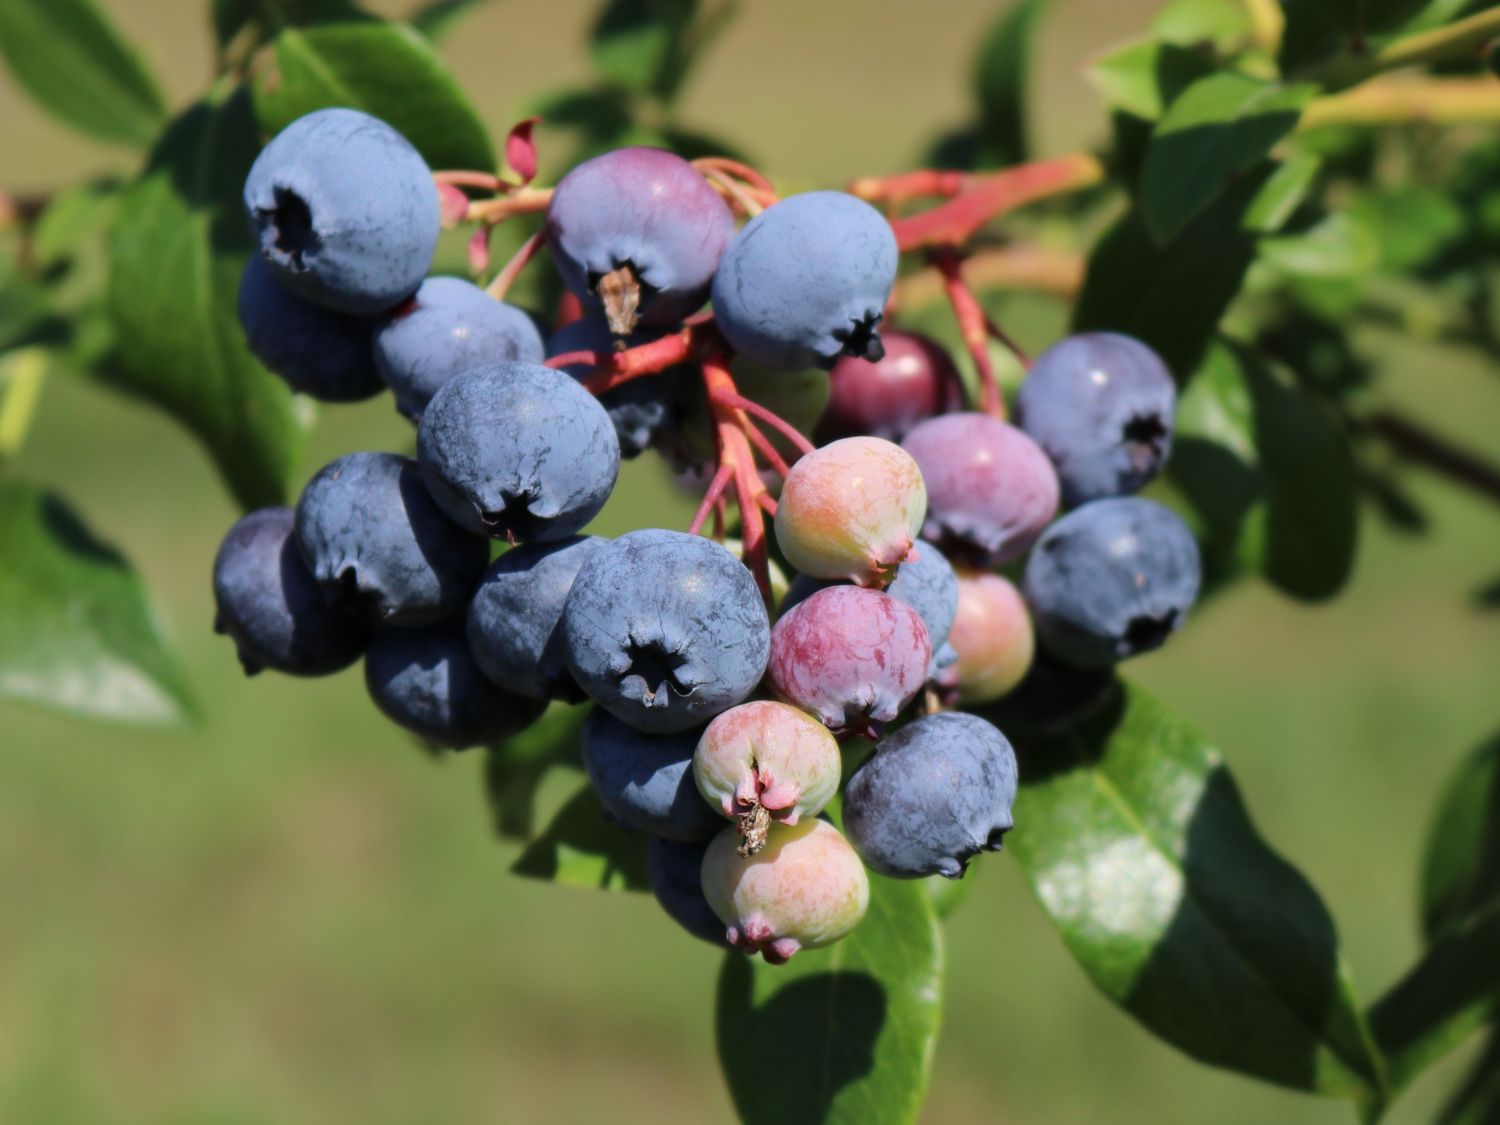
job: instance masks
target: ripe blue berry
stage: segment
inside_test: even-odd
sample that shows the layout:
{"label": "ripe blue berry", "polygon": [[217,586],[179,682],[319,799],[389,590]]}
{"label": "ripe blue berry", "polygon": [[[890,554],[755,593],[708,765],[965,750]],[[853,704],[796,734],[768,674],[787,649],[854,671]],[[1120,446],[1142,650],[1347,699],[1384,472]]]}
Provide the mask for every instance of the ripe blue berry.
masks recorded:
{"label": "ripe blue berry", "polygon": [[901,445],[917,461],[926,484],[928,501],[923,537],[940,545],[951,560],[986,569],[1023,556],[1055,515],[1060,494],[1056,474],[1044,452],[1023,431],[982,414],[965,412],[931,418],[912,429]]}
{"label": "ripe blue berry", "polygon": [[680,842],[654,836],[649,840],[647,854],[647,876],[654,895],[666,913],[689,933],[700,939],[723,948],[729,947],[725,937],[725,927],[708,903],[703,891],[701,869],[708,841]]}
{"label": "ripe blue berry", "polygon": [[247,676],[267,668],[294,675],[313,676],[335,672],[353,663],[364,650],[369,630],[362,614],[331,604],[299,555],[292,534],[294,516],[291,508],[279,507],[253,511],[234,524],[219,547],[212,572],[216,607],[215,630],[232,637]]}
{"label": "ripe blue berry", "polygon": [[297,392],[327,402],[352,402],[368,399],[385,389],[374,363],[371,344],[372,322],[367,318],[344,315],[310,303],[284,289],[260,258],[252,256],[247,262],[238,293],[237,314],[251,350],[264,365]]}
{"label": "ripe blue berry", "polygon": [[720,259],[734,232],[733,216],[726,203],[695,168],[676,154],[649,147],[628,147],[608,152],[579,164],[558,182],[548,209],[546,228],[549,248],[566,286],[590,308],[605,310],[612,332],[625,337],[640,323],[666,326],[701,308]]}
{"label": "ripe blue berry", "polygon": [[374,316],[415,293],[431,264],[440,231],[439,198],[429,170],[419,153],[389,125],[358,110],[335,108],[315,111],[293,122],[266,146],[253,165],[244,186],[244,203],[263,258],[281,283],[304,299],[345,313]]}
{"label": "ripe blue berry", "polygon": [[382,319],[374,335],[374,361],[380,376],[393,392],[400,412],[417,422],[434,394],[452,378],[471,369],[507,362],[540,363],[544,355],[540,334],[529,316],[521,310],[497,300],[472,283],[456,277],[432,277],[423,281],[415,296]]}
{"label": "ripe blue berry", "polygon": [[[683,383],[695,374],[690,367],[670,369],[660,374],[636,378],[603,394],[599,399],[615,428],[623,458],[634,458],[651,445],[656,438],[680,425],[686,391]],[[546,343],[547,358],[580,351],[590,351],[602,357],[615,349],[615,339],[602,316],[590,314],[557,331]],[[628,346],[635,346],[658,338],[659,332],[639,328],[622,342]],[[585,365],[570,365],[558,369],[575,378],[582,380],[593,370]]]}
{"label": "ripe blue berry", "polygon": [[785,198],[749,221],[730,245],[713,280],[712,299],[718,325],[731,345],[747,359],[771,369],[792,371],[815,366],[829,368],[844,355],[879,361],[884,352],[877,330],[895,279],[899,252],[889,224],[877,210],[849,194],[821,190]]}
{"label": "ripe blue berry", "polygon": [[692,774],[692,757],[700,734],[697,729],[667,734],[641,732],[596,707],[583,725],[582,753],[585,770],[606,811],[626,827],[681,841],[703,840],[715,834],[723,825],[722,817],[700,796]]}
{"label": "ripe blue berry", "polygon": [[1175,513],[1153,501],[1132,497],[1094,501],[1062,517],[1043,535],[1027,563],[1023,587],[1040,641],[1058,660],[1084,668],[1100,668],[1160,646],[1181,625],[1198,592],[1201,579],[1200,551],[1189,529]]}
{"label": "ripe blue berry", "polygon": [[961,877],[970,858],[982,851],[999,851],[1004,834],[1013,827],[1012,808],[1017,786],[1017,762],[1011,745],[999,730],[979,717],[958,711],[923,716],[880,741],[873,755],[850,777],[844,801],[844,827],[854,848],[869,867],[886,876],[912,878],[938,874],[951,878]]}
{"label": "ripe blue berry", "polygon": [[468,610],[467,630],[470,646],[480,667],[493,681],[513,691],[535,697],[581,701],[584,697],[568,669],[560,621],[566,600],[580,566],[607,541],[596,537],[576,537],[556,543],[521,545],[505,553],[487,569]]}
{"label": "ripe blue berry", "polygon": [[508,693],[484,676],[470,654],[461,619],[425,627],[380,629],[372,636],[365,662],[366,685],[373,701],[388,718],[435,746],[458,749],[499,741],[527,727],[539,717],[546,706],[544,702]]}
{"label": "ripe blue berry", "polygon": [[527,541],[556,541],[573,535],[598,513],[613,488],[619,469],[619,445],[609,418],[598,402],[570,377],[536,364],[509,363],[469,371],[449,381],[429,402],[418,432],[418,460],[432,496],[451,519],[475,533]]}
{"label": "ripe blue berry", "polygon": [[430,624],[458,612],[467,602],[488,561],[488,544],[449,522],[429,497],[416,462],[399,455],[367,452],[346,455],[327,465],[306,486],[296,506],[295,534],[302,554],[317,581],[330,591],[358,596],[388,625]]}
{"label": "ripe blue berry", "polygon": [[713,540],[673,531],[652,529],[627,533],[593,554],[579,571],[564,609],[562,624],[570,670],[594,702],[642,731],[669,732],[702,726],[716,715],[743,701],[757,686],[766,668],[770,631],[766,610],[749,569]]}
{"label": "ripe blue berry", "polygon": [[1072,507],[1096,499],[1136,492],[1157,474],[1169,455],[1177,388],[1163,361],[1152,349],[1132,337],[1111,333],[1089,333],[1066,338],[1040,355],[1021,386],[1017,400],[1018,425],[1042,447],[1056,467],[1064,502]]}

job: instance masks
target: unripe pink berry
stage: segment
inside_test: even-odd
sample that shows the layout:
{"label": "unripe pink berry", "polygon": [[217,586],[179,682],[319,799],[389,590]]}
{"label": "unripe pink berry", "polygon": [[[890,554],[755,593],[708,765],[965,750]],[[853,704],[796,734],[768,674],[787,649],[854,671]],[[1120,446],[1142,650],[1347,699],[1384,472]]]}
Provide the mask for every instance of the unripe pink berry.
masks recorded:
{"label": "unripe pink berry", "polygon": [[990,702],[1010,693],[1021,681],[1031,666],[1035,651],[1034,633],[1028,608],[1014,584],[997,574],[958,572],[959,595],[957,612],[948,640],[958,659],[939,674],[940,685],[954,692],[959,703],[969,705]]}
{"label": "unripe pink berry", "polygon": [[710,906],[726,926],[726,940],[749,953],[760,952],[768,963],[782,964],[799,950],[827,945],[846,935],[862,920],[868,906],[869,884],[863,864],[842,834],[826,821],[810,818],[793,825],[771,825],[766,846],[754,856],[740,856],[738,829],[728,827],[710,843],[702,865],[703,890]]}
{"label": "unripe pink berry", "polygon": [[803,456],[794,464],[782,490],[775,519],[776,539],[788,561],[800,572],[817,578],[850,580],[857,585],[882,588],[894,577],[896,568],[909,554],[926,516],[926,491],[917,462],[898,445],[878,438],[860,437],[839,440]]}
{"label": "unripe pink berry", "polygon": [[763,844],[768,818],[790,825],[819,814],[837,792],[843,766],[837,741],[821,723],[794,707],[775,702],[757,701],[740,705],[715,717],[698,742],[693,761],[694,778],[701,795],[729,818],[739,820],[747,849],[756,850]]}

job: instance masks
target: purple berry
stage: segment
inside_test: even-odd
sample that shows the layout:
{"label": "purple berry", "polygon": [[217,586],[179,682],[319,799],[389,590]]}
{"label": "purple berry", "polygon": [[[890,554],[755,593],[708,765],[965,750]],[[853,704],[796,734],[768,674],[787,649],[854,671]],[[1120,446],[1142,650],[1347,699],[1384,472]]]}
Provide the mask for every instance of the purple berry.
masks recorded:
{"label": "purple berry", "polygon": [[923,537],[940,545],[950,559],[982,567],[998,565],[1023,556],[1055,515],[1060,497],[1056,473],[1043,451],[1021,430],[979,413],[957,413],[934,418],[915,426],[902,443],[919,465],[926,485],[928,502]]}
{"label": "purple berry", "polygon": [[380,629],[372,636],[365,662],[366,684],[373,701],[388,718],[435,746],[459,749],[500,741],[532,724],[546,707],[545,702],[507,693],[484,676],[470,654],[461,620],[426,627]]}
{"label": "purple berry", "polygon": [[851,195],[835,191],[818,191],[784,198],[749,221],[730,245],[713,280],[713,305],[718,326],[732,347],[748,360],[774,370],[794,371],[810,367],[830,367],[845,355],[877,361],[885,353],[877,330],[897,274],[898,250],[890,225],[876,209]]}
{"label": "purple berry", "polygon": [[1012,808],[1017,786],[1017,762],[1011,745],[1001,732],[979,716],[950,711],[919,718],[879,742],[874,753],[849,779],[844,802],[845,828],[856,851],[870,868],[890,877],[913,878],[939,874],[952,879],[962,876],[969,859],[981,851],[999,851],[1005,833],[1013,827]]}
{"label": "purple berry", "polygon": [[747,698],[764,675],[769,647],[769,624],[766,609],[750,571],[719,544],[707,538],[666,530],[643,530],[626,533],[593,554],[580,569],[564,609],[562,625],[570,670],[580,685],[597,704],[641,730],[668,732],[698,727]]}
{"label": "purple berry", "polygon": [[956,366],[942,345],[919,333],[887,328],[880,333],[885,355],[878,362],[852,356],[841,358],[830,370],[830,398],[815,432],[820,445],[844,437],[868,435],[899,443],[916,424],[936,415],[963,409],[963,386]]}
{"label": "purple berry", "polygon": [[957,609],[948,639],[955,658],[939,675],[939,682],[962,706],[994,701],[1012,691],[1023,679],[1033,660],[1035,644],[1031,618],[1021,595],[1010,581],[995,574],[980,573],[959,575]]}
{"label": "purple berry", "polygon": [[639,323],[663,326],[675,323],[704,305],[714,273],[734,233],[733,215],[727,204],[691,164],[672,153],[650,147],[627,147],[606,153],[577,165],[557,183],[547,214],[547,242],[566,286],[589,307],[604,310],[613,333],[627,337]]}
{"label": "purple berry", "polygon": [[587,775],[606,811],[624,826],[678,841],[707,840],[722,826],[722,818],[699,794],[693,778],[692,761],[699,734],[697,730],[664,734],[646,733],[625,724],[598,707],[591,712],[583,727],[582,754]]}
{"label": "purple berry", "polygon": [[302,555],[320,585],[336,594],[356,596],[369,605],[381,622],[398,626],[429,624],[462,611],[488,562],[488,544],[451,523],[430,499],[415,460],[388,453],[354,453],[337,459],[319,472],[305,488],[296,507],[295,534]]}
{"label": "purple berry", "polygon": [[1066,338],[1040,355],[1020,387],[1017,399],[1018,425],[1045,450],[1055,465],[1064,502],[1072,507],[1092,500],[1136,492],[1157,475],[1169,455],[1177,388],[1163,361],[1152,349],[1134,338],[1113,333],[1089,333]]}
{"label": "purple berry", "polygon": [[1041,643],[1059,660],[1083,668],[1103,668],[1134,655],[1159,647],[1181,626],[1202,582],[1200,556],[1193,534],[1175,513],[1154,501],[1129,497],[1094,501],[1060,518],[1042,537],[1027,564],[1023,587]]}
{"label": "purple berry", "polygon": [[506,552],[488,568],[470,604],[467,619],[467,636],[476,661],[488,677],[509,690],[538,698],[579,702],[585,697],[568,670],[560,620],[566,600],[581,564],[607,542],[597,537],[577,537],[556,543],[522,545]]}
{"label": "purple berry", "polygon": [[860,730],[872,722],[890,722],[918,694],[927,678],[933,652],[927,630],[916,610],[885,593],[852,586],[834,586],[817,592],[780,618],[772,632],[769,671],[771,685],[779,697],[813,714],[833,731]]}
{"label": "purple berry", "polygon": [[213,585],[216,606],[215,631],[232,637],[247,676],[266,668],[301,677],[330,674],[352,664],[363,653],[369,632],[365,617],[346,606],[332,605],[302,559],[292,538],[294,514],[291,508],[281,507],[255,510],[235,523],[222,541],[214,562]]}
{"label": "purple berry", "polygon": [[252,256],[247,262],[238,294],[237,314],[251,350],[269,370],[283,379],[294,391],[327,402],[353,402],[368,399],[384,389],[374,361],[371,344],[371,319],[345,315],[310,303],[282,288],[261,258]]}
{"label": "purple berry", "polygon": [[440,232],[439,197],[428,167],[415,149],[389,125],[364,113],[344,107],[313,111],[293,122],[266,146],[253,165],[244,185],[244,204],[265,261],[280,282],[298,296],[321,306],[356,315],[375,315],[397,305],[416,291],[430,267]]}
{"label": "purple berry", "polygon": [[474,533],[526,541],[556,541],[573,535],[600,511],[614,486],[619,466],[619,445],[603,407],[574,380],[548,368],[531,364],[509,363],[468,371],[447,382],[429,403],[418,431],[418,459],[432,497],[451,519]]}
{"label": "purple berry", "polygon": [[493,298],[476,285],[456,277],[432,277],[423,281],[415,296],[388,314],[375,330],[373,346],[375,364],[380,376],[393,392],[398,410],[418,423],[429,401],[450,379],[469,370],[509,362],[540,364],[544,356],[541,335],[526,312]]}

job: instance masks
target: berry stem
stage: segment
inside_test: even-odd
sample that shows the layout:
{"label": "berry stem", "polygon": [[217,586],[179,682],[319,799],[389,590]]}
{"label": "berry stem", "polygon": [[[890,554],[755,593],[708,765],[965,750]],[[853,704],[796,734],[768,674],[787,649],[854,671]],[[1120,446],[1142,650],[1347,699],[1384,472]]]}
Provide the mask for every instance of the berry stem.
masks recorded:
{"label": "berry stem", "polygon": [[513,190],[508,194],[494,199],[474,201],[469,206],[468,216],[470,220],[495,225],[515,215],[533,214],[545,211],[550,204],[553,189],[527,187]]}
{"label": "berry stem", "polygon": [[512,285],[524,269],[535,257],[546,241],[545,231],[538,231],[528,238],[499,272],[485,291],[497,301],[503,301]]}
{"label": "berry stem", "polygon": [[470,187],[498,194],[511,191],[516,186],[492,173],[461,170],[442,170],[433,173],[433,179],[437,184],[458,187]]}
{"label": "berry stem", "polygon": [[768,607],[773,603],[769,578],[769,562],[763,514],[758,497],[766,491],[755,466],[754,457],[744,427],[749,424],[744,414],[724,402],[727,396],[738,394],[723,348],[710,348],[702,358],[701,365],[708,400],[715,424],[719,464],[731,467],[737,506],[741,516],[744,560],[754,576]]}
{"label": "berry stem", "polygon": [[1418,122],[1442,125],[1490,123],[1500,120],[1500,89],[1492,77],[1476,79],[1436,79],[1420,81],[1381,80],[1368,83],[1347,92],[1317,99],[1307,106],[1298,125],[1299,130],[1332,125],[1378,126]]}
{"label": "berry stem", "polygon": [[[1031,244],[1015,244],[976,250],[964,259],[964,275],[977,291],[1006,290],[1041,292],[1066,300],[1074,300],[1082,286],[1085,262],[1080,254]],[[946,297],[940,279],[929,271],[919,271],[901,277],[893,294],[893,302],[904,308],[920,308]]]}
{"label": "berry stem", "polygon": [[1005,407],[988,349],[991,321],[962,277],[959,255],[949,247],[932,251],[928,259],[941,276],[961,334],[978,374],[980,385],[980,408],[982,412],[1003,421],[1005,417]]}
{"label": "berry stem", "polygon": [[785,460],[756,425],[749,418],[744,418],[743,431],[756,451],[759,452],[769,467],[785,480],[791,469]]}
{"label": "berry stem", "polygon": [[767,408],[739,394],[725,397],[725,404],[734,407],[771,426],[784,437],[802,454],[812,453],[815,447],[804,435],[788,422]]}
{"label": "berry stem", "polygon": [[717,332],[710,320],[686,325],[681,331],[635,347],[602,355],[592,351],[578,351],[551,357],[544,362],[555,369],[584,363],[594,368],[594,372],[582,381],[585,388],[595,395],[600,395],[632,379],[660,373],[675,365],[685,362],[709,348],[719,346]]}
{"label": "berry stem", "polygon": [[733,469],[727,464],[720,464],[688,529],[688,534],[699,534],[710,513],[718,513],[723,494],[733,476]]}
{"label": "berry stem", "polygon": [[730,176],[718,170],[699,168],[709,184],[747,217],[753,217],[778,200],[774,192],[758,190],[747,186]]}
{"label": "berry stem", "polygon": [[1400,459],[1429,470],[1484,496],[1495,502],[1500,502],[1500,469],[1473,452],[1457,447],[1444,437],[1409,419],[1388,411],[1376,411],[1365,418],[1360,425],[1361,429],[1384,442]]}
{"label": "berry stem", "polygon": [[712,156],[699,158],[690,163],[701,172],[714,171],[725,173],[758,189],[771,195],[773,203],[776,199],[774,188],[770,180],[752,166],[728,157]]}

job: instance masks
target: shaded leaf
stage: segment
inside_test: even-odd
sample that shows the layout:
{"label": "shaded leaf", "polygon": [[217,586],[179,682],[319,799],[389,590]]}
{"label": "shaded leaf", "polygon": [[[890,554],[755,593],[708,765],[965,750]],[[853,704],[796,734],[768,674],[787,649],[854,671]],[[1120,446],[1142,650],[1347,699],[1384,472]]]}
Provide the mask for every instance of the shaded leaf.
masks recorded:
{"label": "shaded leaf", "polygon": [[511,869],[515,874],[583,888],[617,890],[648,890],[646,874],[646,834],[626,831],[609,820],[591,786],[586,781],[539,836],[529,843]]}
{"label": "shaded leaf", "polygon": [[253,27],[258,31],[257,43],[286,26],[306,26],[322,22],[367,18],[353,0],[212,0],[211,11],[216,40],[221,51],[242,32]]}
{"label": "shaded leaf", "polygon": [[144,147],[154,138],[166,116],[165,104],[150,71],[91,0],[0,0],[0,52],[18,83],[45,109],[74,128],[105,141]]}
{"label": "shaded leaf", "polygon": [[1414,270],[1427,265],[1460,242],[1466,233],[1466,221],[1462,208],[1442,194],[1416,185],[1405,185],[1400,187],[1376,188],[1361,195],[1350,204],[1348,214],[1368,231],[1379,255],[1381,267],[1396,272]]}
{"label": "shaded leaf", "polygon": [[590,56],[596,70],[607,82],[627,90],[670,96],[680,85],[689,62],[687,48],[690,30],[697,15],[697,0],[608,0],[593,29],[590,41]]}
{"label": "shaded leaf", "polygon": [[1167,241],[1186,226],[1236,178],[1262,162],[1275,144],[1295,128],[1303,107],[1317,91],[1308,84],[1288,87],[1228,71],[1212,74],[1193,83],[1171,103],[1155,128],[1141,170],[1140,201],[1147,226],[1158,241]]}
{"label": "shaded leaf", "polygon": [[1496,736],[1465,759],[1446,787],[1429,839],[1422,877],[1421,895],[1423,931],[1430,940],[1468,916],[1500,905],[1500,736]]}
{"label": "shaded leaf", "polygon": [[1151,38],[1146,38],[1127,43],[1095,59],[1088,68],[1088,76],[1110,106],[1147,121],[1156,121],[1185,88],[1214,70],[1213,59],[1205,53]]}
{"label": "shaded leaf", "polygon": [[1293,71],[1353,50],[1358,42],[1366,52],[1388,33],[1399,29],[1427,4],[1429,0],[1281,0],[1285,23],[1278,60],[1284,72]]}
{"label": "shaded leaf", "polygon": [[719,1056],[737,1112],[748,1125],[896,1125],[917,1120],[926,1089],[940,1018],[941,936],[925,892],[920,885],[871,875],[870,907],[866,917],[849,936],[827,948],[799,952],[784,966],[769,966],[736,952],[727,953],[719,980],[716,1022]]}
{"label": "shaded leaf", "polygon": [[220,103],[200,102],[175,121],[154,152],[146,170],[123,195],[112,241],[107,304],[118,352],[104,375],[110,382],[170,412],[203,443],[242,506],[249,508],[282,502],[301,437],[287,386],[267,373],[249,353],[236,315],[236,295],[251,241],[241,204],[242,183],[258,149],[248,98],[238,92]]}
{"label": "shaded leaf", "polygon": [[986,164],[998,166],[1025,162],[1030,152],[1026,112],[1031,60],[1034,54],[1035,29],[1048,4],[1048,0],[1020,0],[1002,13],[990,29],[976,56],[974,91],[979,110],[979,138]]}
{"label": "shaded leaf", "polygon": [[1500,1027],[1490,1031],[1488,1042],[1471,1068],[1467,1078],[1445,1107],[1437,1121],[1437,1125],[1496,1125],[1500,1120]]}
{"label": "shaded leaf", "polygon": [[1192,729],[1135,686],[1126,685],[1115,703],[1065,735],[1021,742],[1023,786],[1015,807],[1016,828],[1007,841],[1068,946],[1100,989],[1152,1032],[1199,1060],[1298,1089],[1365,1099],[1381,1086],[1380,1068],[1340,955],[1333,920],[1307,879],[1267,847],[1251,824],[1237,787],[1219,755]]}
{"label": "shaded leaf", "polygon": [[581,767],[580,750],[581,730],[588,708],[553,704],[538,721],[524,731],[487,750],[485,769],[485,785],[496,833],[503,839],[529,840],[533,836],[536,795],[543,780],[554,766]]}
{"label": "shaded leaf", "polygon": [[357,108],[380,118],[402,133],[435,169],[493,170],[497,161],[486,128],[449,71],[422,36],[406,25],[374,20],[357,20],[283,29],[273,41],[271,65],[257,77],[254,91],[256,116],[266,134],[278,132],[303,114],[335,105]]}
{"label": "shaded leaf", "polygon": [[197,712],[180,665],[166,643],[142,582],[117,550],[101,542],[62,500],[22,481],[0,481],[0,694],[84,717],[141,724],[177,724]]}

